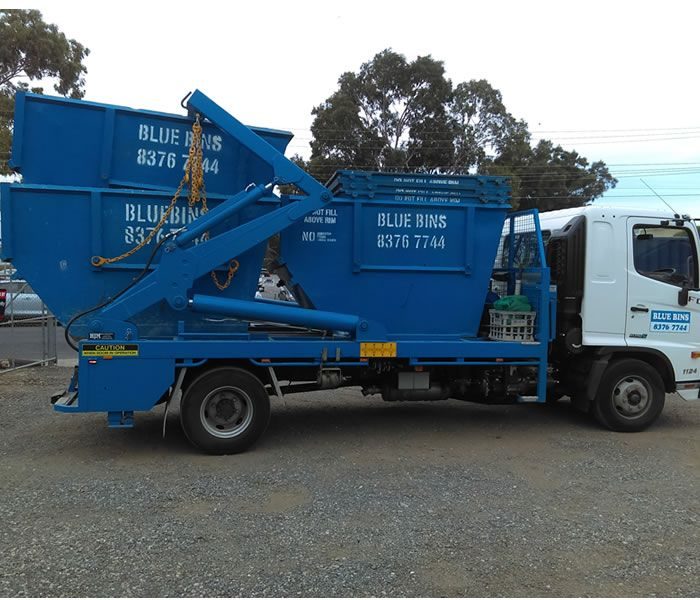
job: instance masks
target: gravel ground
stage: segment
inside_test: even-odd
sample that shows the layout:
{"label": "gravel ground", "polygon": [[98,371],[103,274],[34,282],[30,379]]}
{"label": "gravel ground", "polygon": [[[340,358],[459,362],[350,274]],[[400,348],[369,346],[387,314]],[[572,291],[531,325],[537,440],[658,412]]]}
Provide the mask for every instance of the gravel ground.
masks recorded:
{"label": "gravel ground", "polygon": [[604,431],[566,405],[550,408],[539,406],[486,407],[457,402],[389,404],[346,390],[296,396],[274,405],[269,431],[253,450],[239,456],[211,457],[192,451],[181,432],[176,411],[169,416],[167,438],[161,440],[162,408],[137,417],[135,430],[107,430],[105,415],[64,416],[51,411],[46,397],[66,384],[70,370],[55,367],[0,374],[2,409],[0,444],[0,596],[534,596],[697,596],[700,592],[699,537],[700,407],[670,396],[660,421],[646,433],[624,435]]}

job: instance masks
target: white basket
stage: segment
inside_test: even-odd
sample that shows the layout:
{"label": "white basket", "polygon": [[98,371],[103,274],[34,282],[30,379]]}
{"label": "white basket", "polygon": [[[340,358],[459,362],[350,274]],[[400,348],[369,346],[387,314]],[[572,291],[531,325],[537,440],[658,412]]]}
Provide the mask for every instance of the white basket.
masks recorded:
{"label": "white basket", "polygon": [[489,338],[493,340],[512,341],[534,341],[534,328],[536,312],[513,312],[490,309],[490,327]]}

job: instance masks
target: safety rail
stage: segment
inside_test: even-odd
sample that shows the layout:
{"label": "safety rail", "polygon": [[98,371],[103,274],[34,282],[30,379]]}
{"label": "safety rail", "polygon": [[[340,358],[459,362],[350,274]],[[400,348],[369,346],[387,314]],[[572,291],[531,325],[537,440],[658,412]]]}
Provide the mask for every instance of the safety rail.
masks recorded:
{"label": "safety rail", "polygon": [[535,327],[535,340],[547,342],[553,339],[554,331],[553,313],[550,309],[551,305],[550,274],[546,261],[546,257],[539,220],[539,213],[537,208],[525,211],[511,213],[505,220],[494,266],[494,282],[491,289],[503,295],[521,295],[526,296],[536,314]]}

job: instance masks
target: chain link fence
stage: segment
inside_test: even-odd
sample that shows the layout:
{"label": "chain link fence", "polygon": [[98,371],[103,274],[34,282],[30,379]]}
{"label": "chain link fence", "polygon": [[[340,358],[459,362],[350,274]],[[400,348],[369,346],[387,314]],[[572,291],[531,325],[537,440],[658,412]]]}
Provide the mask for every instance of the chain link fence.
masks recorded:
{"label": "chain link fence", "polygon": [[6,265],[0,272],[0,374],[33,366],[45,366],[57,363],[57,335],[58,327],[56,319],[26,281],[15,278],[13,269]]}

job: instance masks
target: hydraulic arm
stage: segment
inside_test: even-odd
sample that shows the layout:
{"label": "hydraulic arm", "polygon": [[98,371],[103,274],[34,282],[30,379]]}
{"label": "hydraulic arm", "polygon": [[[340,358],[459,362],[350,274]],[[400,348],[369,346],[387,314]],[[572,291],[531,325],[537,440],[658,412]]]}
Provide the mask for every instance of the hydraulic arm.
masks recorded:
{"label": "hydraulic arm", "polygon": [[[260,307],[257,303],[199,296],[191,298],[191,291],[195,280],[284,229],[330,202],[333,197],[330,191],[288,159],[276,149],[200,92],[196,90],[188,100],[188,109],[207,118],[223,131],[237,140],[273,168],[274,178],[268,182],[252,182],[247,188],[188,225],[164,243],[159,264],[154,270],[121,296],[101,310],[92,325],[98,329],[107,325],[112,329],[119,321],[128,329],[127,323],[130,317],[163,300],[176,310],[184,310],[188,308],[212,310],[245,318],[254,317],[295,323],[351,331],[358,327],[367,332],[369,324],[356,316],[306,310],[274,307]],[[210,229],[254,202],[271,194],[274,185],[293,184],[304,192],[306,196],[296,196],[294,201],[271,212],[195,245],[194,240]]]}

